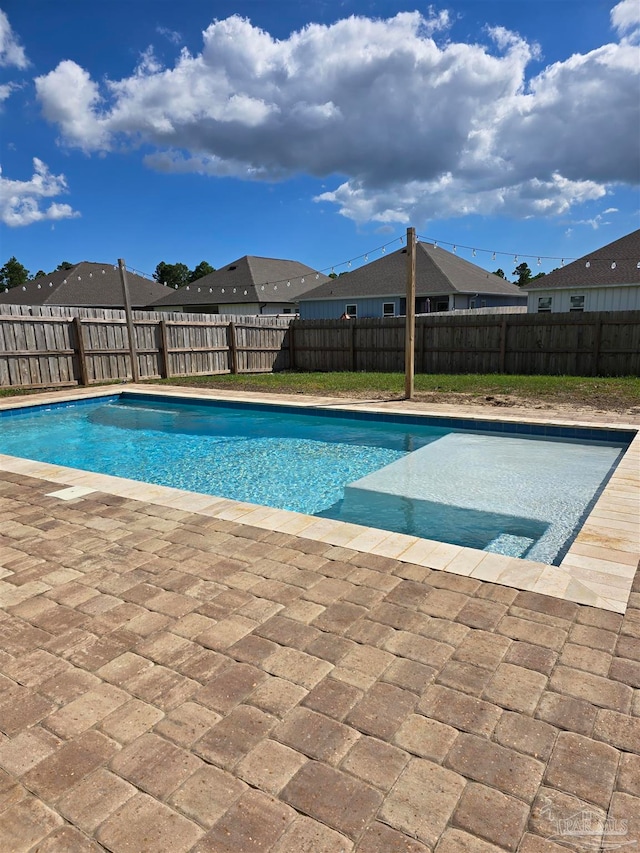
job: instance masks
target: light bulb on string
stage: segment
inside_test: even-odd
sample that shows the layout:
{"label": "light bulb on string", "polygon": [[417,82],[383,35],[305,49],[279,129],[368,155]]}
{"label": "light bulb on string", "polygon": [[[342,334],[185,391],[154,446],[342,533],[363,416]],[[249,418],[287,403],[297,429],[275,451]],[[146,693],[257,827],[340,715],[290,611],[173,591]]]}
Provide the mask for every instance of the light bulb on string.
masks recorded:
{"label": "light bulb on string", "polygon": [[611,269],[614,270],[616,267],[617,266],[615,260],[611,265]]}
{"label": "light bulb on string", "polygon": [[590,261],[587,261],[585,265],[585,266],[587,269],[590,268],[591,264]]}
{"label": "light bulb on string", "polygon": [[315,277],[317,281],[319,278],[319,273],[318,274],[317,272]]}
{"label": "light bulb on string", "polygon": [[518,263],[518,254],[514,255],[514,265],[517,265]]}
{"label": "light bulb on string", "polygon": [[386,247],[383,246],[381,252],[382,250],[383,255],[386,251]]}
{"label": "light bulb on string", "polygon": [[349,260],[347,265],[350,269],[351,268],[352,264],[351,260],[350,262]]}
{"label": "light bulb on string", "polygon": [[290,287],[291,285],[290,279],[288,282],[287,280],[287,287]]}
{"label": "light bulb on string", "polygon": [[496,254],[494,251],[492,254],[492,261],[495,261],[496,259]]}
{"label": "light bulb on string", "polygon": [[305,279],[303,276],[301,279],[301,284],[304,284],[305,283]]}
{"label": "light bulb on string", "polygon": [[457,252],[457,248],[456,244],[454,244],[452,249],[453,253],[455,253]]}
{"label": "light bulb on string", "polygon": [[472,250],[472,256],[475,257],[476,257],[476,252],[475,248],[473,249]]}
{"label": "light bulb on string", "polygon": [[564,265],[564,258],[562,258],[561,261],[561,267],[565,266]]}
{"label": "light bulb on string", "polygon": [[369,258],[368,254],[365,254],[364,259],[365,262],[368,262]]}
{"label": "light bulb on string", "polygon": [[540,266],[541,264],[541,259],[539,256],[537,259],[537,265]]}

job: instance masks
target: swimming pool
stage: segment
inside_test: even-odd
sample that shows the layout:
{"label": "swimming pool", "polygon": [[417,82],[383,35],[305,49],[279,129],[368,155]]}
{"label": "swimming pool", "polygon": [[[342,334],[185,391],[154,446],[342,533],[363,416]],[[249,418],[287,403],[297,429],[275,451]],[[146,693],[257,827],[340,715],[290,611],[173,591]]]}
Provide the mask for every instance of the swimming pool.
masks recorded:
{"label": "swimming pool", "polygon": [[495,423],[405,415],[385,415],[279,406],[200,401],[125,392],[117,395],[44,407],[28,407],[1,412],[0,452],[11,455],[309,514],[551,564],[559,564],[582,520],[635,434],[627,431]]}

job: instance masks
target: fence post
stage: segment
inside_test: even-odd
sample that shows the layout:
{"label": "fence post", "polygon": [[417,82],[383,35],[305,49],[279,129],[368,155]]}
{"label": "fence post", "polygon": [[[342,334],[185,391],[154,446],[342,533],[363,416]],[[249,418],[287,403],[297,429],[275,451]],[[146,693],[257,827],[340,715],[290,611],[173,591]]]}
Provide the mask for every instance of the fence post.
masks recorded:
{"label": "fence post", "polygon": [[77,341],[77,349],[80,378],[80,384],[86,387],[89,383],[87,373],[86,358],[82,328],[82,322],[80,316],[75,316],[73,320]]}
{"label": "fence post", "polygon": [[161,375],[166,379],[170,378],[169,359],[170,358],[168,342],[168,333],[166,321],[165,319],[161,319],[160,324],[161,346],[161,371],[162,369]]}
{"label": "fence post", "polygon": [[505,373],[506,359],[506,350],[507,328],[507,318],[504,314],[501,322],[500,341],[499,370],[499,373],[503,374]]}
{"label": "fence post", "polygon": [[236,330],[234,322],[232,320],[228,326],[228,339],[230,354],[231,366],[231,371],[234,375],[238,373],[237,345],[236,336]]}
{"label": "fence post", "polygon": [[123,259],[119,259],[118,263],[120,271],[126,320],[128,332],[130,356],[132,371],[132,377],[134,384],[140,381],[140,375],[137,354],[135,335],[135,330],[132,315],[128,287],[125,263]]}
{"label": "fence post", "polygon": [[602,319],[599,315],[595,323],[594,339],[594,343],[592,357],[592,376],[598,376],[598,366],[600,354],[602,331]]}
{"label": "fence post", "polygon": [[356,350],[355,346],[356,326],[356,319],[350,322],[351,329],[350,330],[350,368],[351,372],[356,372]]}
{"label": "fence post", "polygon": [[416,239],[415,228],[409,227],[407,231],[407,268],[406,301],[405,348],[405,399],[412,399],[414,394],[415,352],[415,304],[416,282]]}
{"label": "fence post", "polygon": [[294,321],[292,320],[289,324],[289,369],[294,371],[295,367],[295,352],[294,329]]}

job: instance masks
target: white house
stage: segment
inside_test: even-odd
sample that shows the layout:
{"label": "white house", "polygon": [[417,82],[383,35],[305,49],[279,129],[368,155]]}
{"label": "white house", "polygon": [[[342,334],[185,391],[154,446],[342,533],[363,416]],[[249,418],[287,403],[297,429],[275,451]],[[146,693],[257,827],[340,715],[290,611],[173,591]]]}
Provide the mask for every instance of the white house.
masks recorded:
{"label": "white house", "polygon": [[528,298],[527,313],[547,313],[640,310],[640,229],[631,233],[561,268],[555,270],[542,278],[527,284]]}

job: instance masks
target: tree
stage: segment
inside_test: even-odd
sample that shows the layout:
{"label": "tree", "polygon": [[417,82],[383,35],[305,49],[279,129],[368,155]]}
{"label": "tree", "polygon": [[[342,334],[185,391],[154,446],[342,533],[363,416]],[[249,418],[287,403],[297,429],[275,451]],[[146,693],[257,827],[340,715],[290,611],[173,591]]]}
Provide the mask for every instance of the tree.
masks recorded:
{"label": "tree", "polygon": [[63,261],[56,267],[56,271],[65,270],[65,271],[73,268],[74,265],[67,261]]}
{"label": "tree", "polygon": [[545,273],[543,272],[539,272],[539,273],[534,276],[533,276],[531,280],[534,281],[539,279],[545,276]]}
{"label": "tree", "polygon": [[332,279],[335,279],[339,276],[334,272],[332,272],[327,276]]}
{"label": "tree", "polygon": [[504,271],[500,268],[497,269],[497,270],[493,272],[493,274],[501,278],[506,280],[506,277]]}
{"label": "tree", "polygon": [[532,275],[531,270],[526,262],[522,262],[515,269],[512,274],[519,276],[516,284],[522,287],[527,284],[532,280]]}
{"label": "tree", "polygon": [[189,282],[192,283],[215,271],[215,268],[213,267],[207,262],[203,260],[190,272],[189,277]]}
{"label": "tree", "polygon": [[0,286],[6,290],[18,286],[24,285],[29,279],[29,272],[22,264],[18,262],[15,256],[12,256],[0,270]]}
{"label": "tree", "polygon": [[154,279],[160,283],[172,287],[182,287],[190,282],[190,271],[184,263],[168,264],[162,260],[157,266],[153,276]]}
{"label": "tree", "polygon": [[30,280],[34,280],[41,277],[45,276],[48,274],[46,272],[40,269],[32,276]]}

